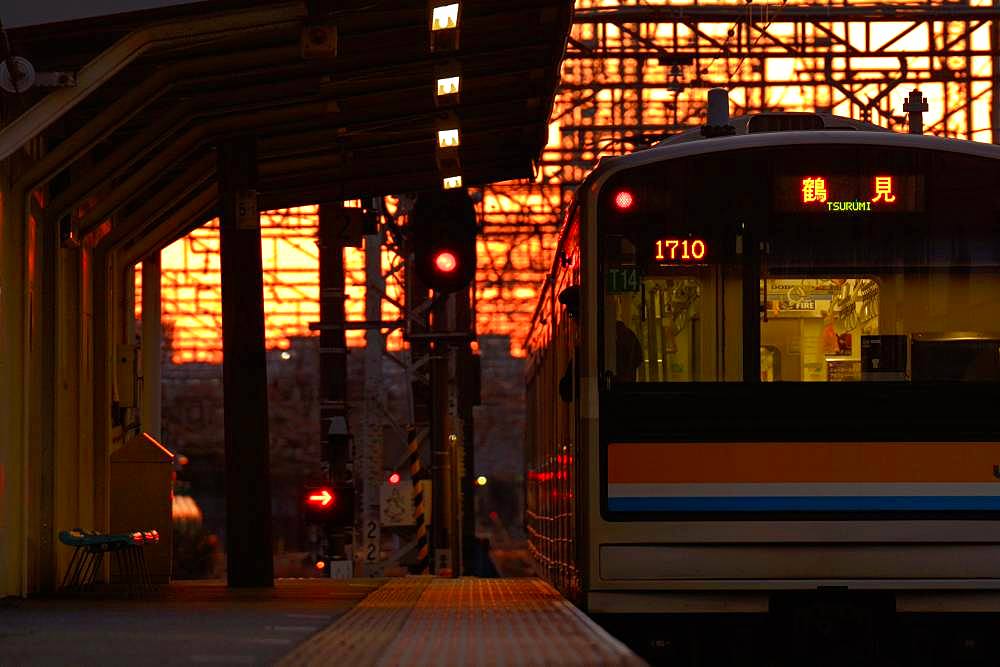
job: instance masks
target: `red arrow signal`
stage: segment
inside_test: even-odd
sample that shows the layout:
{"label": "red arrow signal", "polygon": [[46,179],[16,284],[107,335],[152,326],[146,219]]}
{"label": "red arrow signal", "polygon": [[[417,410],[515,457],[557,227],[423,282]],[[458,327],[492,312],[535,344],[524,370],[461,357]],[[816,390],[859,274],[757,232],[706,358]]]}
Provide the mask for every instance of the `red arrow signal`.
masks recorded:
{"label": "red arrow signal", "polygon": [[328,488],[323,488],[309,495],[308,500],[311,504],[318,505],[325,508],[331,505],[334,501],[335,497]]}

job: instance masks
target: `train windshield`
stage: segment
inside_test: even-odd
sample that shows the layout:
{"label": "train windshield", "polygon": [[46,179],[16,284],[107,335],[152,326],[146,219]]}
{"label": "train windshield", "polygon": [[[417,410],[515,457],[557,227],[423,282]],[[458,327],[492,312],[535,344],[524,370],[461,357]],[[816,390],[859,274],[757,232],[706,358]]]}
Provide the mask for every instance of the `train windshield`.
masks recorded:
{"label": "train windshield", "polygon": [[842,381],[1000,381],[1000,192],[994,186],[1000,175],[995,161],[952,153],[897,148],[829,145],[721,153],[669,161],[616,174],[602,191],[598,219],[602,235],[603,329],[602,366],[612,385],[633,383],[745,381],[837,382]]}

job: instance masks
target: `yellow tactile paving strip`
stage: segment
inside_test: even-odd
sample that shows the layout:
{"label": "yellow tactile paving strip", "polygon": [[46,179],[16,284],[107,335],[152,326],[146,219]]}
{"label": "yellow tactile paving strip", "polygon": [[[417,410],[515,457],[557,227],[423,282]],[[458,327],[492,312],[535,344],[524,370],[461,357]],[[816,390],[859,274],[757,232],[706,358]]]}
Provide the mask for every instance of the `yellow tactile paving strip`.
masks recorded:
{"label": "yellow tactile paving strip", "polygon": [[642,661],[559,595],[554,589],[538,579],[446,579],[410,578],[388,582],[333,625],[308,640],[280,664],[289,666],[329,664],[394,666],[465,665],[643,665]]}
{"label": "yellow tactile paving strip", "polygon": [[342,665],[350,667],[375,664],[387,645],[399,635],[412,610],[431,581],[431,577],[415,577],[390,581],[372,593],[336,622],[304,642],[277,664],[292,667],[308,665]]}

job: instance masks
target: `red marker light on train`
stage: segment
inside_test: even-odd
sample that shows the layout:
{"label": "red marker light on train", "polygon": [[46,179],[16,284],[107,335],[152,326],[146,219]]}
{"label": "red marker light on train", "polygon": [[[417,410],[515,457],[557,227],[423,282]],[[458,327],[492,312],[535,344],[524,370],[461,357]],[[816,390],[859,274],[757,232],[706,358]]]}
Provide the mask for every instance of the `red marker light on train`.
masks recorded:
{"label": "red marker light on train", "polygon": [[400,483],[401,479],[399,473],[395,472],[389,475],[388,480],[390,485],[396,485]]}
{"label": "red marker light on train", "polygon": [[635,199],[632,193],[627,190],[620,190],[615,194],[614,203],[617,209],[624,211],[631,209],[635,203]]}

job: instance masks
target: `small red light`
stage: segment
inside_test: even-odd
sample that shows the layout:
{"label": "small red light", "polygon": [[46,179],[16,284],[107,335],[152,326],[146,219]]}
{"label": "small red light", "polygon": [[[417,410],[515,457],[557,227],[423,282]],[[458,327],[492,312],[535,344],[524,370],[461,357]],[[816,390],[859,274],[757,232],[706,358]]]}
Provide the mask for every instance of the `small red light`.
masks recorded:
{"label": "small red light", "polygon": [[635,199],[632,193],[627,190],[621,190],[616,193],[614,200],[615,206],[620,210],[628,210],[634,205]]}
{"label": "small red light", "polygon": [[442,273],[452,273],[458,268],[458,260],[456,256],[453,252],[446,250],[440,252],[435,256],[434,263],[437,270]]}
{"label": "small red light", "polygon": [[320,560],[315,563],[315,567],[317,570],[321,570],[325,569],[326,565],[325,561]]}
{"label": "small red light", "polygon": [[396,485],[400,483],[401,478],[399,473],[393,472],[388,479],[389,484]]}

